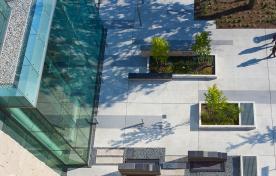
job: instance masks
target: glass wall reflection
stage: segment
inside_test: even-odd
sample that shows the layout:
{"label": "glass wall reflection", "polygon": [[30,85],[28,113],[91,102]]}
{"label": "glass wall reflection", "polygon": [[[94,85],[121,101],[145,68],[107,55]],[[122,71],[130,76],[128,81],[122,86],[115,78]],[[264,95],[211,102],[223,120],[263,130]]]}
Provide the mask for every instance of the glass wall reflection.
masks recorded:
{"label": "glass wall reflection", "polygon": [[63,137],[66,141],[83,159],[83,163],[87,162],[88,155],[91,121],[94,104],[95,92],[98,69],[100,50],[102,38],[102,27],[99,19],[98,12],[93,2],[85,0],[79,1],[65,1],[59,0],[56,7],[51,30],[41,83],[38,99],[37,108],[40,112],[53,126]]}

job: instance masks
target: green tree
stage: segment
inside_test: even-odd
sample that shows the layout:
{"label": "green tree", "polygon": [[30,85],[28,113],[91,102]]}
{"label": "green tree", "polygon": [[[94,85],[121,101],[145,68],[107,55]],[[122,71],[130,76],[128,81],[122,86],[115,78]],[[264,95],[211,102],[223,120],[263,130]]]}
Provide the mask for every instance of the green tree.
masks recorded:
{"label": "green tree", "polygon": [[156,62],[159,66],[160,67],[165,65],[168,59],[169,45],[166,39],[159,37],[153,37],[151,43],[151,55],[156,61]]}
{"label": "green tree", "polygon": [[206,59],[210,56],[211,52],[211,50],[210,41],[211,41],[209,37],[209,33],[204,31],[200,33],[195,36],[195,42],[192,47],[192,51],[197,55],[198,55],[200,59]]}
{"label": "green tree", "polygon": [[212,124],[217,124],[221,125],[230,124],[238,124],[239,120],[239,116],[240,110],[238,106],[238,104],[228,103],[227,100],[226,96],[224,95],[222,91],[220,91],[216,85],[211,86],[213,87],[209,87],[207,93],[203,94],[205,95],[206,108],[202,116],[207,123]]}
{"label": "green tree", "polygon": [[215,84],[211,87],[209,87],[207,93],[203,94],[205,95],[205,100],[207,107],[208,111],[208,115],[209,117],[213,117],[217,115],[223,110],[226,105],[227,101],[227,99],[224,95],[222,91],[221,92]]}

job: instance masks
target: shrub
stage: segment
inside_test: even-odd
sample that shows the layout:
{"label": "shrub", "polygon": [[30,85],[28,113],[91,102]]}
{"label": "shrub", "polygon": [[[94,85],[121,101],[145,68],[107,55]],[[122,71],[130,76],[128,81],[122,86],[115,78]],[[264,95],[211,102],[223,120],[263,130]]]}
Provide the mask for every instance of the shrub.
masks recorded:
{"label": "shrub", "polygon": [[223,94],[223,92],[218,89],[216,85],[211,86],[213,87],[209,87],[207,93],[203,94],[205,95],[205,101],[207,105],[208,111],[209,116],[213,116],[218,113],[225,107],[227,99]]}
{"label": "shrub", "polygon": [[218,89],[216,85],[211,86],[213,87],[209,87],[207,93],[203,94],[205,95],[205,99],[206,105],[203,109],[201,118],[202,118],[203,123],[208,124],[218,124],[222,125],[229,124],[238,124],[240,110],[238,106],[238,104],[232,104],[227,102],[227,99],[223,92]]}
{"label": "shrub", "polygon": [[193,44],[192,49],[192,51],[196,53],[198,55],[202,57],[205,57],[210,55],[211,51],[210,41],[209,34],[208,32],[202,32],[198,34],[195,37],[195,44]]}
{"label": "shrub", "polygon": [[159,66],[164,66],[166,63],[168,59],[169,45],[165,38],[158,37],[153,37],[151,43],[151,53],[152,57],[156,60],[156,62]]}

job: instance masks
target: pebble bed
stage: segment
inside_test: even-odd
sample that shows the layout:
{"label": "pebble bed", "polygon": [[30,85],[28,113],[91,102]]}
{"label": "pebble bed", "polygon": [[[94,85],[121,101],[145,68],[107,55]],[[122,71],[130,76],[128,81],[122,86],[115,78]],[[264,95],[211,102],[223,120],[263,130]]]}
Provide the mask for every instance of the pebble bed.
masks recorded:
{"label": "pebble bed", "polygon": [[22,48],[24,41],[25,32],[27,28],[29,15],[33,0],[23,0],[25,1],[17,0],[11,0],[7,3],[11,8],[11,12],[10,17],[7,28],[6,33],[0,55],[0,85],[11,85],[14,83],[18,65],[20,62],[20,56]]}

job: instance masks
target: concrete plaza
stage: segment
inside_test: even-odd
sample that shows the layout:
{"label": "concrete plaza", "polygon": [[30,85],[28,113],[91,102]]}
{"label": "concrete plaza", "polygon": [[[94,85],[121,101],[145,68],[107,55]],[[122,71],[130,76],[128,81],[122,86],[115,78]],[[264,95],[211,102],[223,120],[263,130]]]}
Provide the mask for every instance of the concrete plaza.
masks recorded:
{"label": "concrete plaza", "polygon": [[[268,172],[271,176],[276,175],[275,131],[276,113],[276,58],[267,58],[272,47],[271,41],[272,34],[276,33],[276,29],[216,29],[215,21],[194,21],[193,0],[146,0],[142,1],[128,0],[103,0],[100,9],[100,14],[107,29],[107,35],[98,113],[97,119],[99,123],[95,135],[94,147],[103,148],[146,147],[166,147],[166,155],[171,156],[186,155],[189,150],[200,150],[228,152],[229,155],[258,155],[258,171],[260,175],[266,176]],[[192,40],[195,34],[202,31],[210,31],[212,42],[212,53],[217,55],[217,62],[218,78],[214,80],[183,80],[161,81],[131,81],[127,79],[128,72],[146,72],[146,58],[140,57],[140,46],[149,42],[153,36],[161,36],[172,42],[178,42]],[[213,83],[217,85],[231,101],[255,101],[257,129],[246,131],[199,131],[198,126],[198,102],[204,100],[203,94]],[[96,165],[89,168],[76,169],[69,172],[68,176],[75,176],[81,174],[82,176],[97,175],[118,175],[116,165]],[[139,128],[125,128],[130,125],[141,122],[143,118],[145,125]]]}

